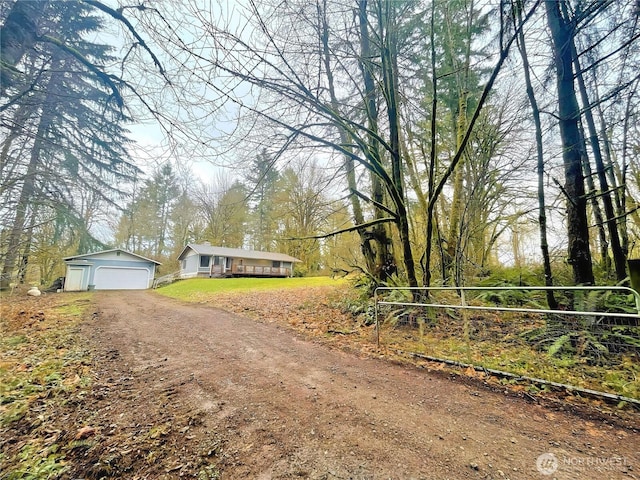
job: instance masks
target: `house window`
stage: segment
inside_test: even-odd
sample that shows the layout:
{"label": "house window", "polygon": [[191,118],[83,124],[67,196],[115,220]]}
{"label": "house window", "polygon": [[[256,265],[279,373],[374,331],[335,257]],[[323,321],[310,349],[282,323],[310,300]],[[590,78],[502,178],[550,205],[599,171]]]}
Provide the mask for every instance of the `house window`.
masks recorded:
{"label": "house window", "polygon": [[212,257],[214,258],[214,265],[216,266],[220,265],[220,258],[221,257],[217,256]]}
{"label": "house window", "polygon": [[281,266],[281,262],[279,261],[272,261],[272,267],[275,268],[280,268]]}
{"label": "house window", "polygon": [[183,259],[181,263],[181,266],[182,270],[186,270],[187,266],[187,264],[186,260]]}
{"label": "house window", "polygon": [[200,266],[201,268],[205,268],[209,267],[210,263],[210,257],[208,256],[200,256]]}

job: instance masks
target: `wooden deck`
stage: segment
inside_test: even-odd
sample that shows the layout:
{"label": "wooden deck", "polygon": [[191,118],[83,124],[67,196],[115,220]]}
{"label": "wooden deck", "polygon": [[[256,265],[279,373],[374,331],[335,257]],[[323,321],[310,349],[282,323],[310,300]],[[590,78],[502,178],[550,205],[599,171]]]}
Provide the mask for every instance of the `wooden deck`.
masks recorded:
{"label": "wooden deck", "polygon": [[283,277],[287,277],[291,275],[291,269],[283,267],[256,266],[246,265],[233,265],[231,269],[226,268],[222,265],[215,265],[211,267],[210,276],[260,276]]}

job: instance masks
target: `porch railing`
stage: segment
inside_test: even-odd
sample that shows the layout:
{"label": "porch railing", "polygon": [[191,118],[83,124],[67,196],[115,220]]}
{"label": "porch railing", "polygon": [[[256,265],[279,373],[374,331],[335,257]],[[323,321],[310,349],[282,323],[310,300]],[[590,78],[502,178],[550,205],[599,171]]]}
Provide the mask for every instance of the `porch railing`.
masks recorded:
{"label": "porch railing", "polygon": [[248,265],[232,265],[231,269],[226,268],[224,265],[213,265],[210,271],[211,275],[222,275],[226,274],[237,275],[275,276],[289,276],[291,273],[291,269],[283,267],[258,266]]}
{"label": "porch railing", "polygon": [[269,275],[288,276],[290,273],[290,269],[283,267],[256,266],[246,265],[234,265],[232,269],[232,273],[238,274],[257,275]]}

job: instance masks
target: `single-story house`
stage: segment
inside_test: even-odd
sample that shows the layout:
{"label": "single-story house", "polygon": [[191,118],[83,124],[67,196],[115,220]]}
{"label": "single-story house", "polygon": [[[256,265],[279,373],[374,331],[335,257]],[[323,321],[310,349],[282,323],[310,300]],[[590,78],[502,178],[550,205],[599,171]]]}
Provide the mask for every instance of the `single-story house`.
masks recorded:
{"label": "single-story house", "polygon": [[64,291],[108,290],[123,289],[146,289],[151,287],[154,279],[156,266],[161,264],[154,260],[120,249],[113,249],[93,253],[73,256],[64,258],[66,265],[66,274],[64,286]]}
{"label": "single-story house", "polygon": [[301,261],[286,254],[213,246],[209,242],[202,244],[190,244],[185,247],[179,256],[181,278],[200,277],[249,276],[260,276],[283,277],[292,276],[294,263]]}

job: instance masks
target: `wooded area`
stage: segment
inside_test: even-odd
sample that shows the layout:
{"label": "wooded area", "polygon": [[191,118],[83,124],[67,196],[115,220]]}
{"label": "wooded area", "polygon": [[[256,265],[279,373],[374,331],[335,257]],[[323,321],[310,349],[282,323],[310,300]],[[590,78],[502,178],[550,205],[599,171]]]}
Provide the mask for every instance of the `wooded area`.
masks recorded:
{"label": "wooded area", "polygon": [[[640,145],[638,139],[639,3],[608,0],[405,0],[361,0],[351,3],[317,0],[213,2],[205,8],[198,2],[161,1],[119,6],[88,0],[30,2],[4,1],[1,9],[0,256],[3,283],[24,281],[29,265],[37,266],[43,283],[61,275],[61,257],[114,245],[164,262],[167,274],[178,252],[189,242],[285,252],[302,260],[301,272],[359,271],[376,283],[465,285],[503,266],[538,269],[546,284],[619,283],[628,278],[627,260],[639,256]],[[136,141],[135,126],[142,122],[161,130],[164,141],[152,149]],[[200,178],[191,166],[204,160],[217,167],[208,178]]]}

